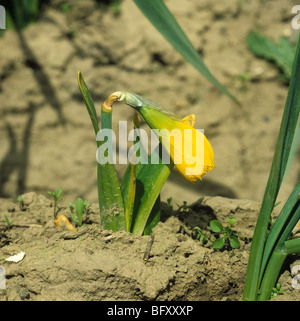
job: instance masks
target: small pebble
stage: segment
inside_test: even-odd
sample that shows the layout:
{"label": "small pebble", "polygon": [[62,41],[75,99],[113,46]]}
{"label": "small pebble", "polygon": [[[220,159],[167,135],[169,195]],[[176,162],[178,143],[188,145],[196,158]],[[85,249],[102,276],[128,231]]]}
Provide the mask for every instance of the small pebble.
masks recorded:
{"label": "small pebble", "polygon": [[21,300],[29,299],[30,298],[30,294],[28,290],[25,288],[20,288],[18,291],[19,296]]}
{"label": "small pebble", "polygon": [[180,242],[186,241],[186,236],[181,234],[180,234],[177,239],[178,239],[179,243]]}

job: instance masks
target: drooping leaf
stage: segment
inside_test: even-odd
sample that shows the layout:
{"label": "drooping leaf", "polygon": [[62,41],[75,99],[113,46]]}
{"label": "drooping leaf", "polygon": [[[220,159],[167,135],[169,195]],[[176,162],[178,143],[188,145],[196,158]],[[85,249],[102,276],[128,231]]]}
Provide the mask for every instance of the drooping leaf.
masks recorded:
{"label": "drooping leaf", "polygon": [[239,104],[237,100],[224,86],[220,84],[207,68],[199,54],[182,29],[172,14],[162,0],[133,0],[142,12],[154,26],[166,39],[178,52],[202,74],[208,80],[222,92],[226,94]]}
{"label": "drooping leaf", "polygon": [[258,56],[266,59],[273,62],[284,72],[285,80],[289,81],[292,71],[293,62],[295,54],[295,49],[284,36],[279,36],[279,42],[276,44],[270,39],[257,32],[250,32],[247,37],[247,43],[248,47],[254,54]]}

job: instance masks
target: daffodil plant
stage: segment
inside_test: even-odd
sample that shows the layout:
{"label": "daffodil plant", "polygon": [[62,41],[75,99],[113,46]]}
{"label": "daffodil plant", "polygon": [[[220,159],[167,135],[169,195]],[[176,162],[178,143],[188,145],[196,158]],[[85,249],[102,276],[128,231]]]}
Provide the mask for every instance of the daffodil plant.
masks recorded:
{"label": "daffodil plant", "polygon": [[272,211],[276,205],[276,199],[283,181],[290,155],[299,118],[300,108],[300,42],[298,43],[293,65],[289,89],[284,110],[272,164],[259,215],[252,240],[243,298],[246,301],[262,301],[270,299],[281,271],[282,266],[287,256],[294,253],[300,253],[300,238],[291,238],[291,234],[297,223],[300,219],[300,182],[297,183],[283,207],[278,217],[270,230],[268,229]]}
{"label": "daffodil plant", "polygon": [[[214,155],[211,145],[203,133],[193,127],[195,122],[195,115],[190,115],[182,119],[177,116],[162,106],[144,97],[131,93],[118,91],[110,95],[102,105],[101,112],[101,126],[99,126],[95,107],[88,89],[82,76],[79,71],[78,78],[79,86],[92,122],[96,136],[98,151],[97,157],[98,163],[98,193],[102,227],[112,230],[125,230],[134,234],[151,234],[153,228],[158,222],[160,218],[160,192],[175,165],[179,171],[188,181],[193,183],[202,178],[203,175],[214,168]],[[158,138],[160,154],[154,151],[145,159],[145,149],[142,143],[138,118],[135,113],[133,124],[135,128],[135,150],[123,178],[120,184],[113,162],[113,156],[108,152],[112,150],[112,140],[108,137],[110,132],[105,130],[112,130],[112,106],[115,101],[123,102],[133,108],[145,121]],[[169,156],[168,160],[164,159],[167,154]]]}

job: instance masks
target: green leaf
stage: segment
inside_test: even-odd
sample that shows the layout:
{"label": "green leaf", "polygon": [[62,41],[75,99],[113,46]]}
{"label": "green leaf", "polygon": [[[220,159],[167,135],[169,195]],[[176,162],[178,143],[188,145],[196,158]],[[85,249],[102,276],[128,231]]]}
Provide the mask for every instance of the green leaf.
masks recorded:
{"label": "green leaf", "polygon": [[8,216],[4,216],[7,226],[10,227],[12,226],[12,222],[6,217]]}
{"label": "green leaf", "polygon": [[130,164],[130,169],[131,174],[128,188],[125,209],[125,213],[126,229],[129,233],[131,230],[132,220],[134,204],[136,191],[136,175],[135,170],[136,166],[134,164]]}
{"label": "green leaf", "polygon": [[233,235],[230,239],[230,245],[233,249],[237,249],[240,248],[240,242],[238,238],[234,236]]}
{"label": "green leaf", "polygon": [[222,249],[224,247],[225,243],[225,238],[223,237],[224,238],[219,238],[214,241],[212,246],[213,246],[214,249]]}
{"label": "green leaf", "polygon": [[190,63],[208,80],[214,85],[222,92],[226,94],[239,104],[237,100],[225,87],[220,84],[210,72],[203,62],[201,57],[173,16],[162,0],[134,0],[135,3],[139,8],[142,12],[155,27],[177,51]]}
{"label": "green leaf", "polygon": [[250,32],[247,37],[247,44],[249,48],[252,52],[258,56],[274,62],[285,74],[285,79],[289,80],[291,76],[294,57],[295,55],[295,50],[286,38],[282,36],[279,39],[279,43],[275,44],[273,41],[262,35],[257,32]]}
{"label": "green leaf", "polygon": [[216,220],[211,220],[210,223],[210,227],[213,232],[218,233],[222,232],[223,230],[223,226],[220,221]]}
{"label": "green leaf", "polygon": [[[132,166],[133,165],[129,164],[125,173],[122,180],[121,187],[125,209],[129,206],[130,207],[132,206],[132,198],[134,195],[134,202],[135,200],[135,190],[133,195],[129,192],[130,187],[133,173],[132,172]],[[160,196],[158,196],[151,211],[147,220],[143,234],[146,235],[150,235],[152,232],[152,230],[157,224],[160,220]],[[151,166],[150,161],[151,163],[151,155],[148,158],[148,164],[144,164],[138,163],[134,165],[135,171],[135,181],[137,175],[139,175],[141,169],[145,166]],[[139,125],[138,116],[136,112],[133,119],[135,128],[137,132],[137,136],[134,142],[134,144],[140,141],[139,136]],[[140,156],[141,150],[135,150],[136,157]],[[133,207],[130,219],[130,229],[131,227],[132,217],[134,208]],[[125,212],[126,219],[128,220],[129,215]],[[143,145],[141,143],[139,148],[144,149]],[[128,200],[131,204],[128,206]],[[147,153],[145,149],[142,151]],[[139,201],[137,195],[137,202]],[[135,184],[136,186],[136,181]]]}
{"label": "green leaf", "polygon": [[63,191],[64,190],[60,187],[60,189],[59,187],[56,193],[57,197],[57,200],[61,195]]}
{"label": "green leaf", "polygon": [[288,254],[300,253],[300,238],[298,237],[296,238],[287,240],[284,244]]}
{"label": "green leaf", "polygon": [[[269,259],[271,254],[274,249],[274,245],[280,241],[280,238],[283,242],[289,236],[294,227],[298,223],[299,218],[295,216],[295,210],[298,206],[300,189],[300,181],[294,189],[291,194],[289,198],[283,207],[275,222],[272,227],[267,239],[265,245],[264,253],[261,266],[261,270],[263,271]],[[261,271],[260,277],[262,277],[262,273]]]}
{"label": "green leaf", "polygon": [[146,235],[151,235],[152,233],[153,228],[157,225],[160,220],[160,208],[161,204],[160,199],[160,195],[159,195],[156,200],[148,218],[143,234]]}
{"label": "green leaf", "polygon": [[75,202],[75,212],[78,219],[78,222],[81,227],[82,224],[83,215],[84,207],[84,202],[81,198],[77,198]]}
{"label": "green leaf", "polygon": [[79,223],[79,219],[76,217],[75,216],[73,213],[70,213],[70,215],[72,219],[76,225],[81,225]]}
{"label": "green leaf", "polygon": [[100,129],[98,123],[98,121],[95,107],[92,99],[87,86],[82,75],[80,71],[78,71],[78,80],[79,88],[84,99],[87,109],[88,113],[89,113],[94,130],[96,135],[97,135]]}
{"label": "green leaf", "polygon": [[146,226],[149,216],[160,193],[162,188],[171,172],[174,164],[149,164],[152,166],[144,166],[140,171],[137,177],[136,188],[136,199],[134,209],[134,216],[133,220],[134,224],[132,229],[132,233],[142,235]]}
{"label": "green leaf", "polygon": [[229,217],[227,220],[230,225],[230,226],[234,226],[237,220],[235,217]]}

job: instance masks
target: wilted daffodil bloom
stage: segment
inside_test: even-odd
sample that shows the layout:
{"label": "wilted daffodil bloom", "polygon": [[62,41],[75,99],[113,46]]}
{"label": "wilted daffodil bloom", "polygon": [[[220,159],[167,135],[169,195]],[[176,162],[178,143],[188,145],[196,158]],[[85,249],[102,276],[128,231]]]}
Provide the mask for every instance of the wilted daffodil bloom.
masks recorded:
{"label": "wilted daffodil bloom", "polygon": [[191,182],[194,182],[201,178],[205,173],[211,171],[214,167],[214,154],[210,143],[202,132],[193,128],[195,121],[195,115],[191,115],[181,119],[160,105],[150,100],[132,93],[122,92],[115,92],[109,97],[114,97],[119,101],[123,101],[137,110],[146,122],[159,138],[163,146],[169,154],[173,163],[184,177]]}

